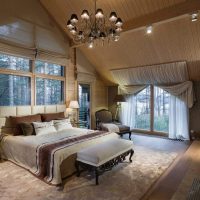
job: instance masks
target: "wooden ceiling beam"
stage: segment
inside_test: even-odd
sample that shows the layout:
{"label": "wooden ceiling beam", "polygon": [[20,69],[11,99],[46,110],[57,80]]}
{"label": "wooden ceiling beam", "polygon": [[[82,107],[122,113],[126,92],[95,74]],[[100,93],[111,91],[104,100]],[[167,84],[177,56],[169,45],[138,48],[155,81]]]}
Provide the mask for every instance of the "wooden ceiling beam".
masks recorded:
{"label": "wooden ceiling beam", "polygon": [[131,31],[131,30],[140,28],[145,26],[150,25],[161,22],[171,19],[179,17],[186,14],[189,14],[196,11],[200,10],[200,0],[187,0],[187,1],[163,9],[144,16],[143,16],[124,22],[123,28],[123,32]]}

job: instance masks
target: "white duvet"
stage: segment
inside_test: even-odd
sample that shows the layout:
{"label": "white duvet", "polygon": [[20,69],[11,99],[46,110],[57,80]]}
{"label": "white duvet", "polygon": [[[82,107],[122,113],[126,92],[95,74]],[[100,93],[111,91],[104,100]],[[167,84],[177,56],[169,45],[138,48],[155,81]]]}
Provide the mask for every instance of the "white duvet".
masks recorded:
{"label": "white duvet", "polygon": [[[0,143],[0,151],[2,158],[7,159],[29,170],[33,173],[36,173],[37,169],[36,156],[36,150],[38,146],[44,143],[57,141],[64,138],[71,138],[86,134],[87,134],[93,130],[82,129],[78,128],[69,128],[58,132],[44,135],[32,136],[13,136],[9,135],[4,137],[3,138]],[[110,138],[120,138],[116,133],[112,133],[107,135],[78,143],[56,152],[54,158],[54,165],[53,172],[54,176],[50,183],[53,184],[60,184],[62,181],[60,169],[60,166],[63,160],[64,160],[69,156],[77,152],[81,149],[90,145],[102,142]]]}

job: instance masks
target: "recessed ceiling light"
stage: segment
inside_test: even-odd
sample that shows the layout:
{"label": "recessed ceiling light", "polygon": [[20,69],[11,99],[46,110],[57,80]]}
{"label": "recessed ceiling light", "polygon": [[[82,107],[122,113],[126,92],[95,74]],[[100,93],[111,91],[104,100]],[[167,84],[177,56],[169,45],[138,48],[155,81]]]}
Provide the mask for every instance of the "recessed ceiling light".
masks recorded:
{"label": "recessed ceiling light", "polygon": [[191,21],[194,22],[198,20],[198,12],[191,14]]}
{"label": "recessed ceiling light", "polygon": [[152,25],[146,27],[146,32],[147,34],[151,34],[153,30],[153,29]]}

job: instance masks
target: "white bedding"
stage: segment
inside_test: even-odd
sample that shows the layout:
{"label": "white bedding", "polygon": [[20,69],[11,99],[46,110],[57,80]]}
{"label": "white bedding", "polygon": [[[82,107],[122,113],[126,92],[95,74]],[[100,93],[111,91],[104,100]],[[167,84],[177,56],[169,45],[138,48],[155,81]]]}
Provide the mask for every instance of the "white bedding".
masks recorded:
{"label": "white bedding", "polygon": [[[53,142],[58,141],[64,138],[73,138],[82,135],[87,134],[93,130],[82,129],[78,128],[70,128],[65,130],[54,133],[44,135],[32,136],[6,136],[1,140],[0,147],[0,152],[3,158],[10,160],[27,169],[36,174],[37,170],[37,166],[36,151],[37,147],[42,144],[47,142],[49,143]],[[78,143],[72,145],[55,152],[54,157],[54,164],[53,173],[54,175],[51,181],[48,180],[49,176],[46,181],[52,184],[60,184],[62,181],[61,177],[60,166],[63,160],[64,160],[69,156],[77,152],[81,149],[90,145],[102,142],[110,138],[120,138],[116,133],[112,133],[103,136],[95,138],[91,140],[88,140]]]}

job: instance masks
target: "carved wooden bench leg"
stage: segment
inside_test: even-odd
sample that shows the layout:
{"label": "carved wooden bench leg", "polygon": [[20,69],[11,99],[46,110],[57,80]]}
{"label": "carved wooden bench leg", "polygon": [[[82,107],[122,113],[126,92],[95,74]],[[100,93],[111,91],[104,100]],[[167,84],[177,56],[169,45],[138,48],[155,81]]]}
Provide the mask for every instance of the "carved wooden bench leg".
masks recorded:
{"label": "carved wooden bench leg", "polygon": [[129,140],[131,140],[131,132],[129,132]]}
{"label": "carved wooden bench leg", "polygon": [[98,168],[96,166],[95,171],[96,181],[96,185],[99,185],[99,183],[98,179],[99,175]]}
{"label": "carved wooden bench leg", "polygon": [[134,153],[134,152],[133,148],[130,152],[130,154],[129,161],[132,162],[132,157]]}
{"label": "carved wooden bench leg", "polygon": [[77,161],[76,160],[75,165],[77,172],[77,177],[81,176],[80,175],[79,162]]}

